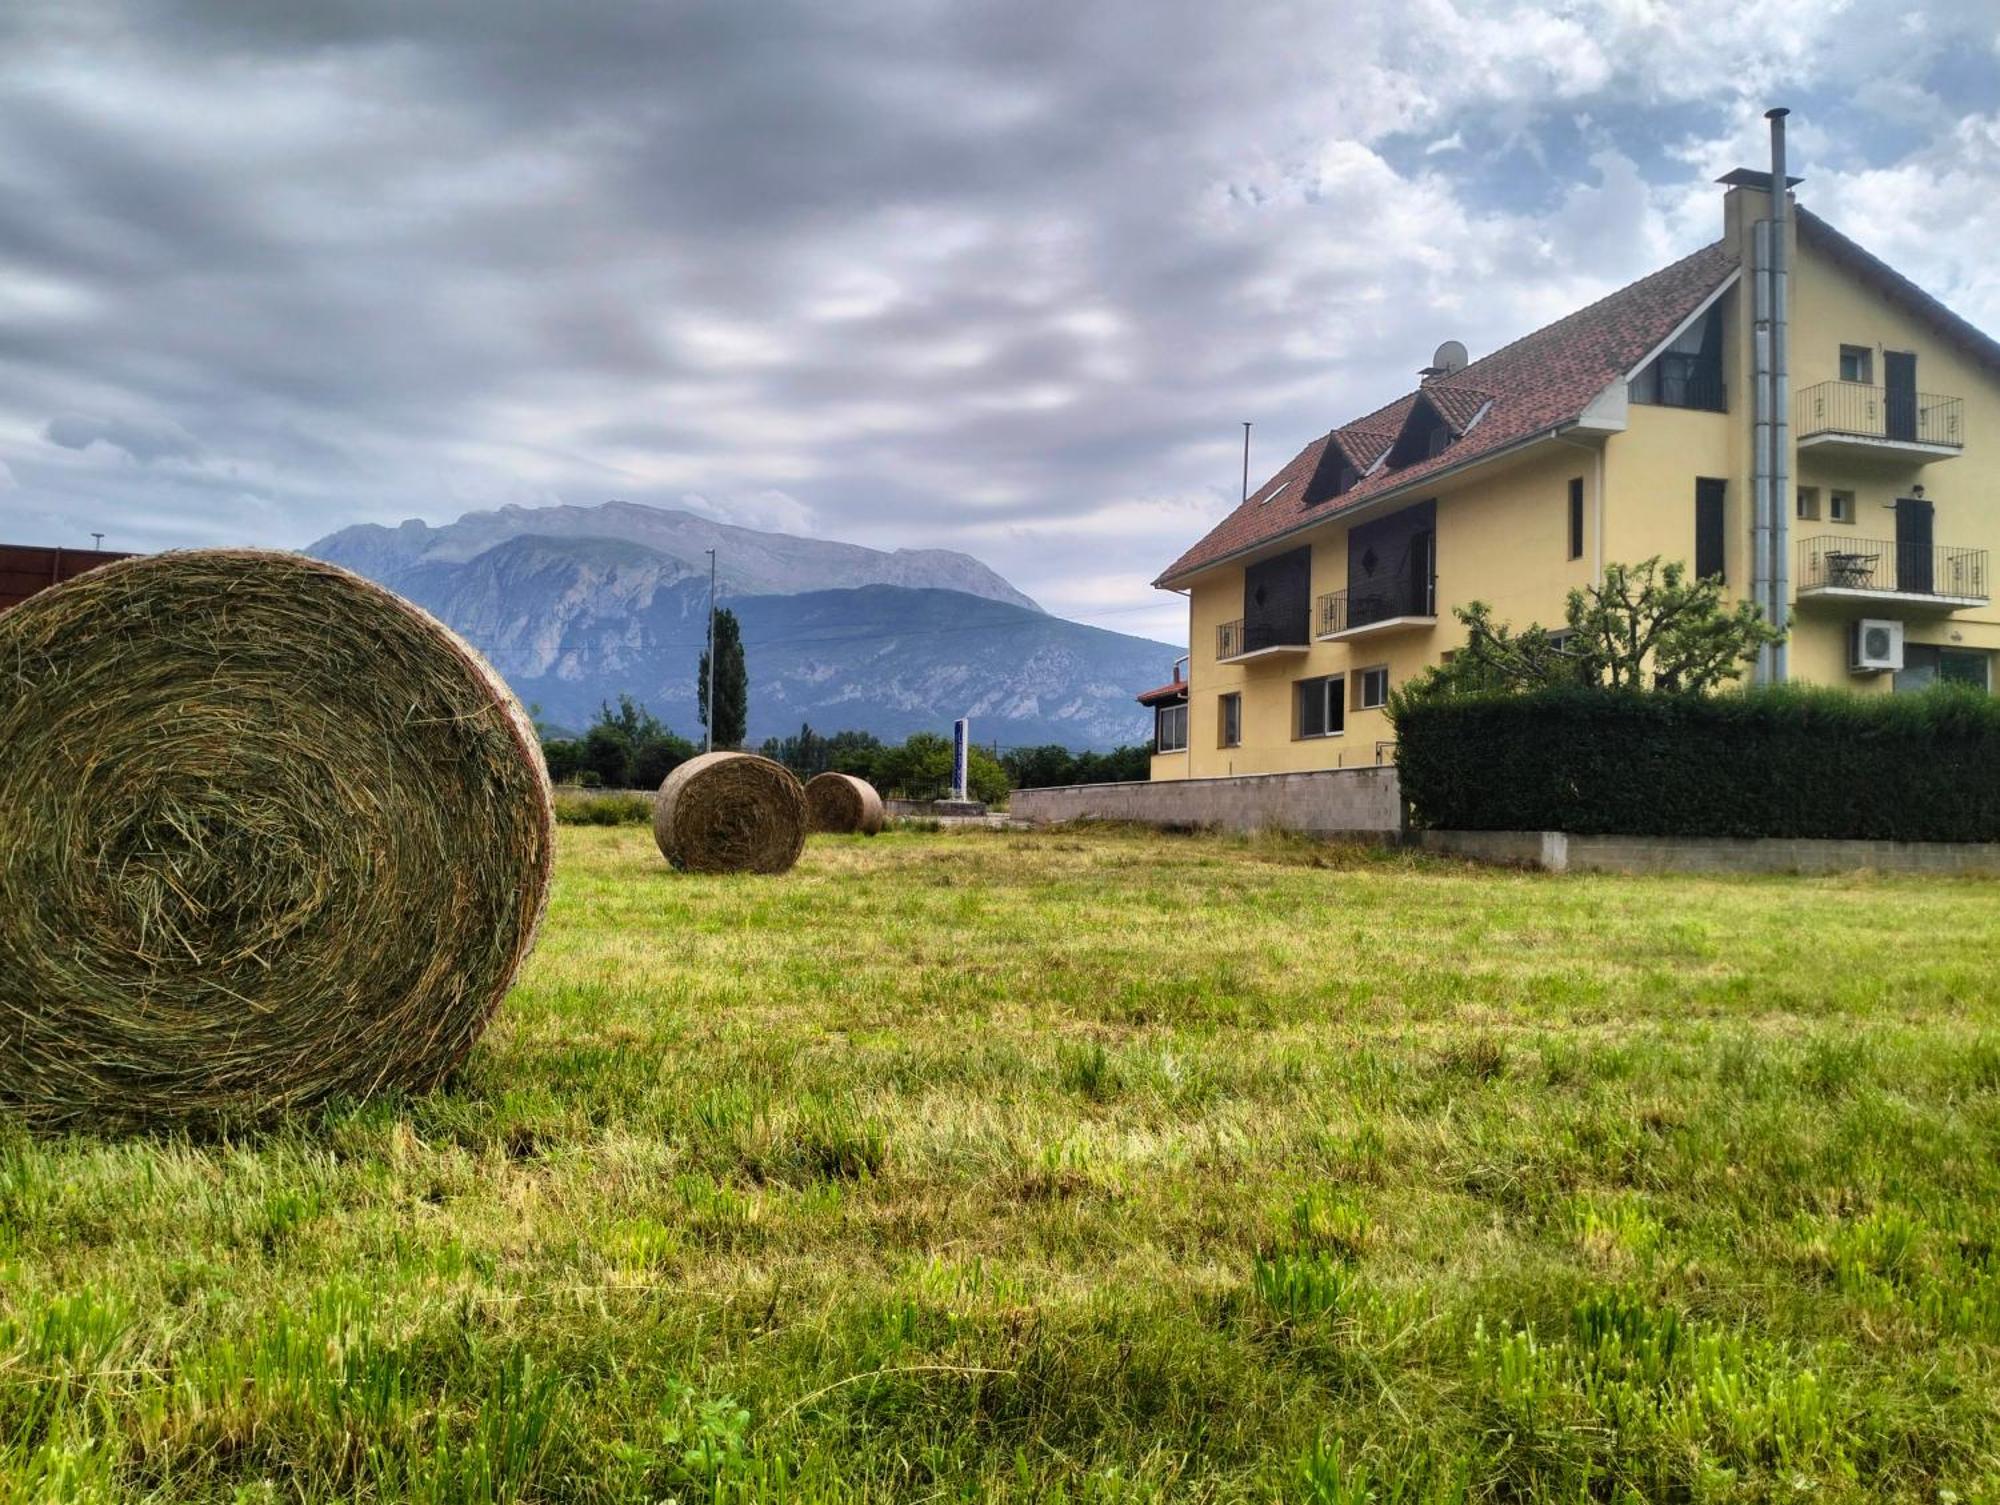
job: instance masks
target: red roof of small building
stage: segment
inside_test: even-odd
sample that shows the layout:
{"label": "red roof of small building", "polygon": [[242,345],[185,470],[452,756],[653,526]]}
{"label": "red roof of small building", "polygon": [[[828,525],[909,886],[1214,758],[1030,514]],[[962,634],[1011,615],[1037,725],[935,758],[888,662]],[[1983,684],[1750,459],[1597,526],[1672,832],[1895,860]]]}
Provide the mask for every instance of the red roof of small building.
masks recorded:
{"label": "red roof of small building", "polygon": [[1177,680],[1139,694],[1136,698],[1140,704],[1153,705],[1178,695],[1184,698],[1189,688],[1189,682],[1185,680]]}
{"label": "red roof of small building", "polygon": [[[1486,457],[1577,420],[1596,397],[1624,377],[1724,285],[1737,268],[1735,252],[1719,241],[1467,366],[1313,441],[1157,578],[1163,586],[1379,497]],[[1376,470],[1336,497],[1308,500],[1308,487],[1331,441],[1358,471],[1375,464],[1400,433],[1421,393],[1460,437],[1439,454],[1395,470]]]}

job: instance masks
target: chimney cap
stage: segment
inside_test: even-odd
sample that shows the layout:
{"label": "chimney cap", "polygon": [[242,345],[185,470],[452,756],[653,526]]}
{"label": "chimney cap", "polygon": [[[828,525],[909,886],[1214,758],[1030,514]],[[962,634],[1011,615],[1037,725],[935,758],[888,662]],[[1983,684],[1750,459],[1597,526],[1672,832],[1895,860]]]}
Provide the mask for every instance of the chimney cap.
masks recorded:
{"label": "chimney cap", "polygon": [[[1766,193],[1770,191],[1772,175],[1768,169],[1763,170],[1739,167],[1720,177],[1714,181],[1725,186],[1753,188]],[[1788,188],[1795,187],[1803,181],[1802,177],[1786,174],[1786,184]]]}
{"label": "chimney cap", "polygon": [[1769,120],[1780,120],[1792,113],[1788,107],[1775,107],[1765,112],[1765,118]]}

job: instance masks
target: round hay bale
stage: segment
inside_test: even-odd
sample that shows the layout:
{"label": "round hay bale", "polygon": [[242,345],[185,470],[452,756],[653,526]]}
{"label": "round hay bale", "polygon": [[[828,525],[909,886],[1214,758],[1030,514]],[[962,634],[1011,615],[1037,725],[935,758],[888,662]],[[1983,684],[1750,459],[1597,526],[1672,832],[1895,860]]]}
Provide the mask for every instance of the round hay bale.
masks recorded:
{"label": "round hay bale", "polygon": [[870,783],[858,777],[842,773],[826,772],[815,776],[805,784],[810,828],[813,832],[874,835],[883,830],[884,808],[880,795]]}
{"label": "round hay bale", "polygon": [[698,873],[781,873],[793,867],[803,849],[806,832],[806,801],[800,782],[784,765],[754,754],[711,751],[675,767],[662,784],[654,806],[654,835],[662,853],[675,868]]}
{"label": "round hay bale", "polygon": [[554,840],[550,791],[533,729],[518,703],[476,652],[424,612],[381,587],[315,559],[258,550],[176,552],[106,564],[0,614],[0,1102],[38,1126],[236,1125],[337,1097],[433,1087],[465,1056],[529,953],[546,901]]}

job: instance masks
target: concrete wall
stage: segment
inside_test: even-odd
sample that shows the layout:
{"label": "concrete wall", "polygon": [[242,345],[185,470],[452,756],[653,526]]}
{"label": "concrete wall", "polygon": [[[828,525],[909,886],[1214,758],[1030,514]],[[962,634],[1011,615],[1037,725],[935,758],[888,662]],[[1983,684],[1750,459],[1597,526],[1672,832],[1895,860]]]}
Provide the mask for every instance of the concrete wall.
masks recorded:
{"label": "concrete wall", "polygon": [[1236,777],[1182,779],[1159,783],[1123,783],[1017,790],[1011,795],[1010,814],[1041,824],[1084,819],[1127,821],[1176,828],[1211,827],[1239,831],[1273,828],[1325,836],[1362,836],[1399,841],[1404,827],[1398,774],[1393,765]]}
{"label": "concrete wall", "polygon": [[1415,839],[1426,850],[1497,863],[1537,867],[1553,872],[1597,872],[1635,874],[1745,872],[1821,874],[1862,870],[1940,874],[2000,874],[2000,844],[1758,838],[1684,838],[1573,834],[1561,832],[1421,831]]}

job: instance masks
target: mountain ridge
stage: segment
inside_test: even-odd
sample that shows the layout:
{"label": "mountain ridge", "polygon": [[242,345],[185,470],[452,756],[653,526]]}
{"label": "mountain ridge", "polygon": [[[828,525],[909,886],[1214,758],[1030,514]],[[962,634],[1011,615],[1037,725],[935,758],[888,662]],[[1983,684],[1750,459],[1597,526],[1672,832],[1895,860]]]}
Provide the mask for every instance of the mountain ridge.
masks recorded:
{"label": "mountain ridge", "polygon": [[[936,586],[873,583],[801,591],[745,593],[723,587],[721,598],[740,618],[751,685],[749,740],[793,732],[807,720],[823,731],[862,730],[894,741],[916,730],[945,730],[957,716],[972,716],[980,741],[1104,748],[1145,738],[1149,716],[1131,696],[1159,680],[1179,648],[1055,617],[1033,605]],[[629,693],[686,735],[697,728],[696,669],[706,633],[709,581],[706,567],[632,539],[516,532],[463,560],[417,536],[414,547],[380,550],[378,534],[347,528],[312,547],[314,552],[378,580],[422,605],[478,646],[546,723],[572,730],[588,724],[600,705]]]}
{"label": "mountain ridge", "polygon": [[685,563],[690,571],[706,574],[706,551],[716,549],[719,584],[737,594],[794,594],[804,590],[883,584],[952,589],[1040,611],[1039,605],[974,556],[943,549],[882,549],[719,522],[687,511],[612,500],[590,507],[566,504],[531,509],[517,505],[467,513],[438,528],[412,518],[393,528],[375,524],[352,525],[309,544],[306,551],[376,577],[427,563],[467,563],[494,546],[520,536],[615,539],[640,544]]}

